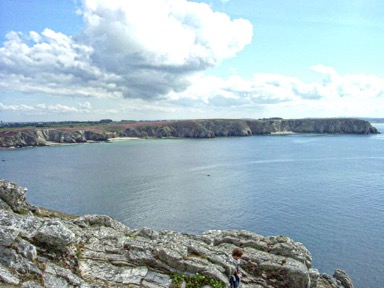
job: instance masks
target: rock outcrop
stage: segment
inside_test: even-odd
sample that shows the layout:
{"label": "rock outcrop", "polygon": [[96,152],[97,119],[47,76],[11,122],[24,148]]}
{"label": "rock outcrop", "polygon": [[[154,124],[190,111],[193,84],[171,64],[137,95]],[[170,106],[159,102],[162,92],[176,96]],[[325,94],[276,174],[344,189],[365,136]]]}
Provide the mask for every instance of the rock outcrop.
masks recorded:
{"label": "rock outcrop", "polygon": [[153,122],[141,122],[125,125],[121,125],[110,123],[99,127],[92,127],[92,130],[78,130],[75,128],[50,128],[42,129],[37,127],[20,129],[18,128],[13,129],[5,128],[0,131],[0,147],[7,147],[45,146],[54,143],[58,144],[63,143],[83,143],[91,141],[108,141],[109,138],[120,137],[161,138],[207,138],[237,136],[265,135],[272,134],[307,133],[357,134],[375,134],[379,132],[367,121],[355,119],[329,118],[331,119],[304,119],[288,120],[278,119],[256,120],[237,120],[221,119],[199,120],[188,120]]}
{"label": "rock outcrop", "polygon": [[0,180],[0,286],[13,287],[142,287],[146,288],[163,287],[227,287],[229,268],[228,255],[236,247],[241,247],[244,251],[242,270],[242,288],[282,287],[299,288],[353,288],[352,279],[343,271],[337,269],[333,277],[325,274],[321,275],[312,266],[312,258],[310,253],[303,245],[283,236],[266,237],[247,231],[208,231],[200,235],[194,235],[169,231],[155,231],[148,228],[131,229],[108,216],[98,215],[75,216],[32,206],[25,201],[25,189],[6,180]]}

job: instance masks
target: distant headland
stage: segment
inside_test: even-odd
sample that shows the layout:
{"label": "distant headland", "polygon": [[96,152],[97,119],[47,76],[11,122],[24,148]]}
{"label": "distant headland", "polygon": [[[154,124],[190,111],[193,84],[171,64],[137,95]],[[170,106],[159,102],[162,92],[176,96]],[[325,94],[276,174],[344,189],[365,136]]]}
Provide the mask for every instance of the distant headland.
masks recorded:
{"label": "distant headland", "polygon": [[145,138],[208,138],[238,136],[267,135],[280,134],[305,133],[336,134],[378,134],[378,130],[365,120],[350,118],[289,119],[272,118],[254,120],[250,119],[209,119],[187,120],[141,121],[124,121],[115,122],[106,118],[100,121],[82,122],[74,121],[58,122],[22,123],[2,123],[0,130],[0,147],[7,148],[14,148],[44,146],[63,144],[109,141],[113,139],[124,137]]}

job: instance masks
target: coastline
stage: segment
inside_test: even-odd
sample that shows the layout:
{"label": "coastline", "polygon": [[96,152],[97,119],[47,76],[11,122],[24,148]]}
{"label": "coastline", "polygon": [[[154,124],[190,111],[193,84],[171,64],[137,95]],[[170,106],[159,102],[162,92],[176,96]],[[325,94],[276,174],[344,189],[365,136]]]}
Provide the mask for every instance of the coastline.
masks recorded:
{"label": "coastline", "polygon": [[81,143],[63,143],[50,141],[46,141],[46,142],[44,146],[52,147],[53,146],[65,146],[70,145],[79,144]]}
{"label": "coastline", "polygon": [[135,137],[115,137],[113,138],[108,138],[108,142],[117,142],[124,141],[139,140],[143,140],[143,138]]}
{"label": "coastline", "polygon": [[150,122],[130,124],[113,123],[90,126],[86,129],[82,126],[75,127],[74,125],[55,127],[31,127],[25,128],[21,127],[0,129],[0,146],[5,148],[10,147],[20,148],[24,147],[49,146],[78,143],[109,142],[126,141],[144,139],[212,138],[219,137],[245,136],[268,135],[287,135],[301,133],[332,134],[379,134],[378,130],[366,121],[350,118],[341,119],[327,118],[322,119],[302,119],[280,120],[248,120],[236,119],[232,120],[224,119],[192,120],[183,120],[163,122]]}
{"label": "coastline", "polygon": [[282,136],[287,135],[297,134],[297,133],[290,131],[280,131],[276,132],[271,132],[271,135],[284,135]]}

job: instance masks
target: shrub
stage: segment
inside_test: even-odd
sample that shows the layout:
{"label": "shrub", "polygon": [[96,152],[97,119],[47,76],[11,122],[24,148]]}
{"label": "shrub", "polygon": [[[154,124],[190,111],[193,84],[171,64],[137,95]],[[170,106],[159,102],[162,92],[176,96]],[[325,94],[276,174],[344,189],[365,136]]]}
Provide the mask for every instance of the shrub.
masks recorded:
{"label": "shrub", "polygon": [[177,288],[181,287],[182,283],[185,282],[187,288],[197,288],[202,287],[206,285],[208,285],[213,288],[226,288],[226,285],[218,280],[202,275],[198,273],[194,276],[188,276],[176,273],[175,273],[171,276],[172,280],[172,287]]}

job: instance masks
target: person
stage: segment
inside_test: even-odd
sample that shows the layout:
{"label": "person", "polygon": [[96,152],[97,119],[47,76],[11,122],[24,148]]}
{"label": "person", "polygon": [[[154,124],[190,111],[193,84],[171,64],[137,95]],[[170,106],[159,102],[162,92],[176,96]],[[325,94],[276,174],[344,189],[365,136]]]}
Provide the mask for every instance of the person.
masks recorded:
{"label": "person", "polygon": [[230,288],[236,288],[240,287],[240,279],[239,275],[241,274],[240,271],[241,258],[243,254],[243,251],[239,248],[234,248],[232,252],[232,257],[230,257],[229,262],[233,265],[231,266],[235,267],[230,270]]}

